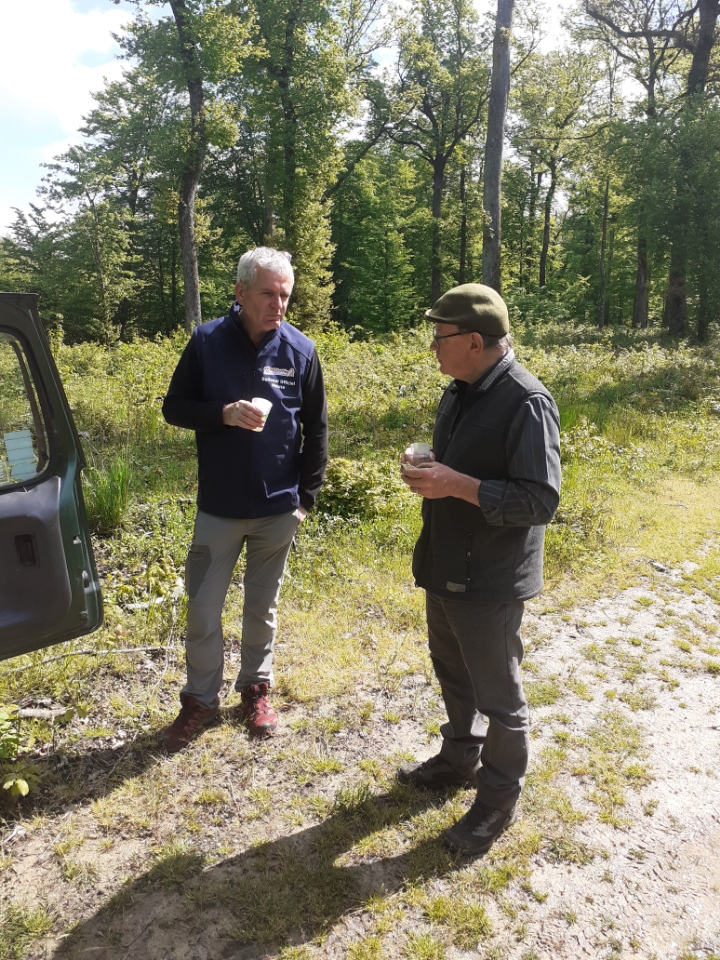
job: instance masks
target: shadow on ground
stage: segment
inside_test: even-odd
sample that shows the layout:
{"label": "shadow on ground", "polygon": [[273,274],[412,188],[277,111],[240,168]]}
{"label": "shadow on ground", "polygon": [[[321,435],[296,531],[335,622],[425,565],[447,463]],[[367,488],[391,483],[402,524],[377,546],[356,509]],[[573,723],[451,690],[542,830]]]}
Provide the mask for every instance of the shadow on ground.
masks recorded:
{"label": "shadow on ground", "polygon": [[[438,801],[399,784],[383,795],[371,796],[360,791],[353,801],[337,807],[323,823],[278,839],[258,844],[206,869],[200,855],[180,852],[157,863],[147,874],[127,884],[90,919],[76,926],[55,952],[55,960],[85,957],[95,960],[159,960],[166,957],[175,960],[261,960],[276,954],[282,946],[303,944],[330,932],[339,919],[374,896],[385,896],[401,889],[407,883],[447,874],[459,864],[437,838],[437,819],[426,816]],[[412,845],[392,844],[404,851],[398,855],[383,857],[382,842],[388,843],[388,829],[400,831],[413,819]],[[362,851],[344,856],[363,840]]]}
{"label": "shadow on ground", "polygon": [[[164,724],[155,728],[141,731],[126,740],[119,742],[114,738],[108,743],[98,743],[91,740],[80,741],[76,749],[62,749],[42,757],[29,756],[29,762],[37,767],[39,784],[27,799],[13,807],[0,805],[0,815],[9,829],[33,816],[57,815],[69,806],[85,805],[106,796],[127,781],[143,776],[166,758],[159,734]],[[239,713],[239,705],[221,708],[219,721],[238,728],[246,738],[245,724]]]}

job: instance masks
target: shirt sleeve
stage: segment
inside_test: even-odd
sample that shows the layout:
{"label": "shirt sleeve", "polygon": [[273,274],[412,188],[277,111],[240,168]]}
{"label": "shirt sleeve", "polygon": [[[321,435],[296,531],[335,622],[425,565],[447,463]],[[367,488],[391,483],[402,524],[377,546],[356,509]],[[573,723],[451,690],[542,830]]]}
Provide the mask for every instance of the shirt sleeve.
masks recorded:
{"label": "shirt sleeve", "polygon": [[325,389],[322,371],[317,353],[314,352],[310,362],[303,387],[303,400],[299,418],[301,423],[303,439],[299,462],[300,470],[299,497],[301,505],[309,511],[314,505],[324,478],[328,456],[328,421]]}
{"label": "shirt sleeve", "polygon": [[507,458],[510,478],[506,480],[482,480],[477,499],[487,521],[491,525],[531,526],[548,524],[557,510],[561,481],[559,422],[557,409],[552,399],[541,395],[532,395],[522,404],[511,425],[506,443]]}
{"label": "shirt sleeve", "polygon": [[212,431],[224,429],[223,402],[216,400],[209,401],[202,398],[203,377],[194,337],[191,337],[182,354],[174,372],[162,408],[165,420],[172,425],[197,431]]}

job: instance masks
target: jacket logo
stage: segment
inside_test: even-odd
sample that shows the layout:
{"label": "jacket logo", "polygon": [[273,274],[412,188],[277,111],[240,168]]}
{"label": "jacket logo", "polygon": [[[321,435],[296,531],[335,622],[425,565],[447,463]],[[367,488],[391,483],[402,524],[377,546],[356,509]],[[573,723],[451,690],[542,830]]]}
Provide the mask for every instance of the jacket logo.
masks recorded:
{"label": "jacket logo", "polygon": [[266,365],[263,369],[263,376],[281,376],[294,378],[295,374],[295,368],[281,368],[268,366]]}

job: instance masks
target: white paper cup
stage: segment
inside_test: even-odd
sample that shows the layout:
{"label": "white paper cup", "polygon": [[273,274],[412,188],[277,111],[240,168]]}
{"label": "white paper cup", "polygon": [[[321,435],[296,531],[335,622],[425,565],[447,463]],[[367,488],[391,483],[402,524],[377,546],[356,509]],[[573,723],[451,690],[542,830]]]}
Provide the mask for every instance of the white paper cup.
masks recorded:
{"label": "white paper cup", "polygon": [[251,403],[263,413],[263,424],[255,429],[254,427],[254,432],[261,432],[263,429],[270,411],[273,405],[272,402],[264,398],[258,397],[253,397]]}
{"label": "white paper cup", "polygon": [[423,442],[416,442],[409,445],[404,452],[407,459],[402,466],[417,466],[422,463],[430,461],[431,457],[431,448],[429,443]]}

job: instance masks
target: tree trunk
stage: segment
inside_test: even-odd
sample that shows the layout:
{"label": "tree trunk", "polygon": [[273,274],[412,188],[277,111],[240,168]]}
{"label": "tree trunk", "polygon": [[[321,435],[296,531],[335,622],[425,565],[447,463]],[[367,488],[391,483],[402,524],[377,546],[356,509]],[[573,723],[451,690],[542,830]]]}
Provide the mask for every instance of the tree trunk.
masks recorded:
{"label": "tree trunk", "polygon": [[173,238],[171,245],[171,314],[173,326],[179,321],[178,313],[178,290],[177,267],[177,248],[175,238]]}
{"label": "tree trunk", "polygon": [[169,0],[178,32],[180,59],[189,95],[191,115],[190,135],[183,168],[178,213],[179,232],[184,283],[185,329],[189,332],[201,322],[201,306],[195,230],[195,204],[207,148],[205,104],[197,41],[191,29],[189,12],[184,0]]}
{"label": "tree trunk", "polygon": [[431,301],[432,305],[442,294],[442,265],[441,261],[442,245],[441,228],[442,200],[445,177],[446,157],[437,154],[433,161],[432,223],[431,268]]}
{"label": "tree trunk", "polygon": [[[687,332],[687,302],[686,283],[688,231],[690,227],[693,158],[684,150],[680,157],[680,174],[676,187],[674,219],[675,231],[671,241],[671,257],[668,287],[666,293],[663,318],[671,335],[682,336]],[[686,89],[686,111],[694,107],[693,99],[703,96],[706,87],[711,53],[715,42],[716,25],[720,11],[720,0],[698,0],[699,27]],[[707,309],[707,305],[701,305],[699,315]]]}
{"label": "tree trunk", "polygon": [[276,217],[275,212],[270,202],[266,197],[263,210],[263,229],[262,244],[272,246],[275,230],[275,225]]}
{"label": "tree trunk", "polygon": [[691,228],[691,213],[692,205],[691,196],[692,160],[687,149],[681,147],[679,159],[679,173],[675,186],[673,226],[673,234],[670,240],[670,260],[669,277],[663,313],[663,321],[671,336],[684,336],[687,331],[688,314],[686,282],[689,232]]}
{"label": "tree trunk", "polygon": [[172,329],[168,323],[166,307],[165,286],[165,275],[163,259],[163,245],[160,235],[157,239],[157,266],[158,288],[158,296],[160,319],[160,328],[163,333],[169,333]]}
{"label": "tree trunk", "polygon": [[550,182],[546,196],[544,206],[544,216],[543,235],[539,269],[539,286],[541,291],[545,289],[547,278],[547,264],[550,240],[550,229],[552,205],[556,188],[557,178],[557,161],[554,156],[549,162]]}
{"label": "tree trunk", "polygon": [[671,254],[671,266],[664,307],[663,322],[671,336],[683,336],[687,331],[687,300],[685,276],[685,266],[684,257],[678,257],[679,262],[673,267],[672,260],[677,258]]}
{"label": "tree trunk", "polygon": [[501,293],[501,186],[504,132],[510,84],[510,36],[514,5],[514,0],[498,0],[496,25],[493,44],[493,57],[491,87],[488,108],[488,122],[485,149],[485,170],[483,200],[484,211],[483,232],[482,275],[483,283]]}
{"label": "tree trunk", "polygon": [[687,94],[689,98],[698,93],[703,93],[706,87],[711,55],[716,38],[715,31],[720,9],[720,0],[698,0],[699,22],[698,32],[693,55],[693,59],[687,81]]}
{"label": "tree trunk", "polygon": [[535,173],[533,160],[531,157],[531,166],[529,178],[530,182],[530,192],[529,197],[527,237],[523,257],[526,269],[525,273],[527,280],[525,289],[529,292],[532,287],[533,278],[536,222],[538,200],[542,186],[543,172]]}
{"label": "tree trunk", "polygon": [[467,204],[466,181],[466,168],[464,163],[460,171],[460,195],[461,213],[460,232],[459,255],[459,266],[458,283],[463,285],[466,281],[467,253]]}
{"label": "tree trunk", "polygon": [[606,179],[603,201],[602,221],[601,234],[601,247],[599,271],[600,275],[600,290],[597,309],[597,324],[601,328],[605,325],[606,313],[607,282],[606,273],[606,254],[609,210],[609,195],[610,179],[608,175]]}
{"label": "tree trunk", "polygon": [[643,236],[639,236],[637,246],[637,262],[635,296],[632,323],[632,327],[646,329],[649,325],[649,278],[647,240]]}
{"label": "tree trunk", "polygon": [[615,228],[615,216],[611,214],[609,218],[610,222],[608,237],[605,277],[605,303],[603,319],[603,326],[609,325],[611,321],[610,312],[610,301],[609,292],[614,256]]}
{"label": "tree trunk", "polygon": [[[713,318],[711,315],[711,295],[709,289],[707,269],[701,270],[698,280],[697,334],[697,338],[700,343],[706,343],[709,338],[709,331],[710,323]],[[717,306],[713,305],[717,311]]]}
{"label": "tree trunk", "polygon": [[286,246],[295,253],[295,218],[297,166],[297,115],[293,93],[293,82],[295,71],[295,46],[299,20],[302,14],[303,0],[295,0],[288,10],[284,27],[284,35],[281,54],[274,60],[268,62],[267,69],[277,84],[282,113],[282,185],[281,210]]}

